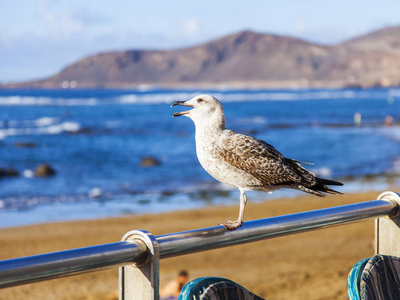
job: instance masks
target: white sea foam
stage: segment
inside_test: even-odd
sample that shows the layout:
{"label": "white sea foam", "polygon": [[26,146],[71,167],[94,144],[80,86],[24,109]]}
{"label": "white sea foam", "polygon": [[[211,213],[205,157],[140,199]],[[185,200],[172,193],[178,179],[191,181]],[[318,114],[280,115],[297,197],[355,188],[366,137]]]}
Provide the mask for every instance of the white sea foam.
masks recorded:
{"label": "white sea foam", "polygon": [[75,122],[63,122],[63,123],[52,125],[44,128],[40,128],[38,131],[39,133],[44,134],[59,134],[63,132],[75,132],[79,131],[81,127],[79,123]]}
{"label": "white sea foam", "polygon": [[34,176],[34,172],[31,170],[27,169],[23,171],[23,176],[27,178],[33,178]]}
{"label": "white sea foam", "polygon": [[89,197],[94,198],[98,198],[102,196],[102,190],[100,188],[96,187],[92,189],[88,192]]}
{"label": "white sea foam", "polygon": [[48,126],[57,123],[59,120],[59,118],[45,117],[43,117],[36,120],[35,121],[35,122],[37,126]]}
{"label": "white sea foam", "polygon": [[327,167],[320,167],[322,168],[317,168],[312,170],[313,172],[317,174],[317,176],[324,177],[322,178],[327,178],[332,177],[332,172],[331,168]]}
{"label": "white sea foam", "polygon": [[389,92],[389,96],[394,97],[400,97],[400,89],[390,89]]}
{"label": "white sea foam", "polygon": [[22,96],[10,96],[8,97],[0,97],[0,105],[50,105],[52,101],[52,99],[48,97],[42,97]]}
{"label": "white sea foam", "polygon": [[95,98],[95,91],[93,97],[89,98],[85,95],[81,97],[75,95],[73,98],[61,98],[45,96],[4,96],[0,97],[0,106],[5,105],[29,105],[46,106],[50,105],[63,106],[96,105],[115,103],[116,104],[151,104],[170,103],[181,100],[187,100],[199,94],[208,93],[213,95],[224,102],[231,102],[251,100],[252,101],[262,101],[273,100],[278,101],[301,100],[336,99],[350,99],[357,98],[361,99],[368,98],[379,98],[398,97],[400,94],[400,89],[366,90],[305,90],[248,90],[244,91],[236,90],[217,89],[212,91],[189,91],[185,90],[181,91],[154,91],[148,92],[145,90],[127,91],[120,94],[112,94],[107,97]]}
{"label": "white sea foam", "polygon": [[[207,92],[224,102],[257,101],[288,101],[299,100],[342,99],[365,98],[370,98],[376,96],[376,92],[374,93],[367,91],[339,90],[314,90],[289,91],[261,91],[251,92],[247,91],[235,93],[219,91]],[[196,92],[185,92],[167,93],[135,94],[129,94],[121,96],[116,100],[123,104],[148,104],[171,103],[175,101],[182,101],[190,99],[196,95],[204,93],[204,91],[200,91]],[[384,91],[385,96],[389,94],[388,91]]]}
{"label": "white sea foam", "polygon": [[182,92],[173,93],[145,94],[131,94],[120,96],[118,99],[119,102],[125,104],[154,104],[167,103],[171,103],[175,101],[180,101],[187,100],[202,92],[192,93]]}
{"label": "white sea foam", "polygon": [[48,135],[59,134],[63,132],[77,132],[81,129],[81,125],[76,122],[67,122],[55,123],[60,120],[57,118],[49,118],[46,117],[35,120],[31,121],[32,120],[17,121],[9,122],[16,127],[6,128],[0,129],[0,139],[3,139],[8,136],[36,135]]}
{"label": "white sea foam", "polygon": [[377,130],[384,135],[391,139],[398,141],[400,141],[400,130],[398,126],[394,126],[390,127],[382,127],[378,129]]}
{"label": "white sea foam", "polygon": [[7,97],[0,97],[0,106],[86,106],[90,106],[99,104],[98,99],[94,98],[59,98],[43,97],[21,96],[9,96]]}

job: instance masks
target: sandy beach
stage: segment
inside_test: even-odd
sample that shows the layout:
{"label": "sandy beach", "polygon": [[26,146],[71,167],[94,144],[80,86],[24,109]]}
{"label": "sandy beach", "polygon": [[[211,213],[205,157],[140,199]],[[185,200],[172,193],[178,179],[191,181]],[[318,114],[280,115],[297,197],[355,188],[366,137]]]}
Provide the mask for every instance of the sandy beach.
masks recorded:
{"label": "sandy beach", "polygon": [[[187,270],[191,279],[204,276],[217,276],[229,278],[267,299],[347,299],[346,280],[349,270],[358,260],[373,255],[374,222],[371,220],[247,244],[162,260],[161,265],[161,287],[183,269]],[[211,206],[206,208],[168,213],[143,215],[75,222],[44,224],[25,227],[9,228],[0,230],[0,260],[119,241],[127,231],[135,229],[145,229],[156,235],[213,226],[227,219],[237,218],[238,206],[226,207]],[[0,299],[111,299],[118,287],[118,269],[108,270],[0,290]],[[281,199],[259,203],[251,203],[251,195],[244,220],[250,220],[354,203],[376,199],[380,192],[370,192],[343,196],[331,196],[324,198],[304,196],[293,199]]]}

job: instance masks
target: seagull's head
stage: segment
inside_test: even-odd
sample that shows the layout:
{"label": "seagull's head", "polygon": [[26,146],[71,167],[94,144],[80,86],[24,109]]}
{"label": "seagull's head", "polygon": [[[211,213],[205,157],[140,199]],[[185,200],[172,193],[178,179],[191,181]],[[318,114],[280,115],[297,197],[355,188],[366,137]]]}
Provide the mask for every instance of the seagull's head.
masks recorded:
{"label": "seagull's head", "polygon": [[204,94],[195,97],[187,101],[177,101],[172,103],[171,107],[177,105],[183,106],[192,107],[192,109],[185,111],[173,113],[173,117],[184,116],[189,117],[197,125],[201,124],[221,127],[225,127],[225,120],[224,115],[223,108],[221,104],[217,99],[212,96]]}

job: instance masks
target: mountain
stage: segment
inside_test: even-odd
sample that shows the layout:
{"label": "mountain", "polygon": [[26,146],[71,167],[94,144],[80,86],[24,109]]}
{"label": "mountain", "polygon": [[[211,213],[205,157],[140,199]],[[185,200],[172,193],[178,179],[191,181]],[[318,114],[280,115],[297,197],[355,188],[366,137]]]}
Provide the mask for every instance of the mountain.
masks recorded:
{"label": "mountain", "polygon": [[34,87],[40,88],[71,87],[133,87],[145,84],[167,86],[198,86],[233,85],[247,87],[335,87],[356,86],[360,87],[379,86],[400,86],[400,26],[385,28],[337,45],[320,45],[291,37],[245,31],[237,33],[196,46],[182,49],[160,51],[150,50],[134,50],[102,53],[86,57],[67,67],[57,74],[46,79],[9,85],[7,87]]}

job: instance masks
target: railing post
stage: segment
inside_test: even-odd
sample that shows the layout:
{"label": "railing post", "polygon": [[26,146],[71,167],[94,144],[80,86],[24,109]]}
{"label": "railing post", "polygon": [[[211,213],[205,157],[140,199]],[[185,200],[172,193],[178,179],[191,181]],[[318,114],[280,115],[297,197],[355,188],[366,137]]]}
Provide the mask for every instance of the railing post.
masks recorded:
{"label": "railing post", "polygon": [[119,272],[119,300],[131,300],[135,299],[142,300],[159,300],[159,249],[158,244],[154,236],[149,232],[142,230],[133,230],[125,234],[122,241],[129,241],[140,240],[144,242],[148,249],[148,255],[146,261],[141,265],[136,264],[120,267]]}
{"label": "railing post", "polygon": [[[400,210],[398,209],[395,215],[377,218],[375,222],[375,254],[383,254],[387,255],[400,256]],[[400,196],[397,192],[388,191],[384,192],[378,196],[378,200],[392,201],[395,202],[400,206]]]}

